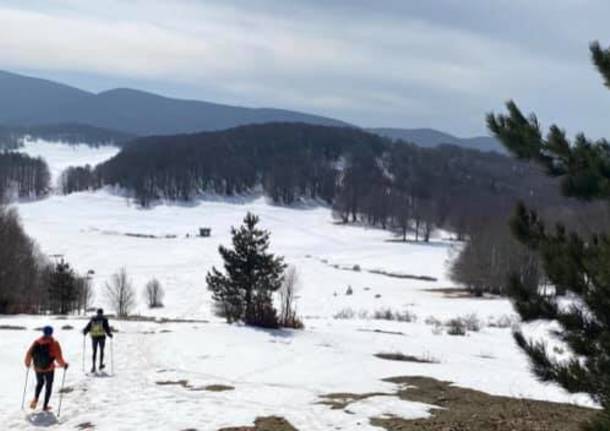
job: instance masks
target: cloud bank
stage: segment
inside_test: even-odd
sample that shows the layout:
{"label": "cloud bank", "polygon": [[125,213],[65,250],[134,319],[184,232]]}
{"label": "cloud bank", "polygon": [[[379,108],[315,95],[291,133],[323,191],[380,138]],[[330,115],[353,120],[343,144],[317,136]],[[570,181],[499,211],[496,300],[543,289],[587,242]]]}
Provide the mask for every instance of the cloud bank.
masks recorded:
{"label": "cloud bank", "polygon": [[515,98],[525,110],[536,111],[544,123],[557,122],[573,133],[583,129],[594,136],[610,135],[607,118],[610,107],[610,95],[605,92],[588,58],[587,44],[595,39],[610,45],[610,32],[604,20],[610,13],[610,4],[602,0],[541,0],[534,2],[522,0],[437,0],[433,2],[318,0],[251,0],[171,1],[143,0],[91,2],[34,0],[30,2],[6,1],[0,6],[0,68],[12,71],[27,72],[98,91],[114,86],[133,86],[174,96],[252,106],[274,106],[328,115],[365,126],[434,127],[463,135],[485,133],[483,115],[490,110],[499,110],[506,99]]}

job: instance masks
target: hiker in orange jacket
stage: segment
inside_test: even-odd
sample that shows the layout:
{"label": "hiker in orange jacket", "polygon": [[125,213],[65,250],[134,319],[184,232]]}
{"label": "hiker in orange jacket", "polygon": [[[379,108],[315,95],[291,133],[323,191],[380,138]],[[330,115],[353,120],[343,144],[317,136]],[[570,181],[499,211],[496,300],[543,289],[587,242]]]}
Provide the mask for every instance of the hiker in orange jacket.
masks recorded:
{"label": "hiker in orange jacket", "polygon": [[53,338],[53,329],[50,325],[43,328],[43,336],[36,340],[28,350],[25,359],[25,365],[29,368],[33,362],[37,381],[34,398],[30,404],[30,408],[35,409],[43,386],[45,386],[45,397],[43,407],[43,411],[50,411],[49,401],[51,396],[54,377],[54,371],[56,364],[60,367],[67,369],[68,365],[63,358],[61,347],[58,341]]}

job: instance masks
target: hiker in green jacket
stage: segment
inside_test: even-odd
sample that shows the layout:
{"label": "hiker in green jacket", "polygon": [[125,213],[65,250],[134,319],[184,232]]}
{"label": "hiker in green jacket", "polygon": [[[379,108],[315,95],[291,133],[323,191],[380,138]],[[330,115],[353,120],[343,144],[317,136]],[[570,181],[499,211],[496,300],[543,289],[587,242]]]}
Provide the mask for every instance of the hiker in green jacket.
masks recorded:
{"label": "hiker in green jacket", "polygon": [[100,352],[99,370],[101,371],[105,368],[104,359],[104,352],[106,336],[112,338],[113,336],[107,319],[104,315],[103,309],[99,308],[97,311],[96,316],[92,317],[88,324],[82,331],[85,336],[89,333],[91,337],[93,353],[92,356],[92,367],[91,372],[96,373],[96,360],[98,348]]}

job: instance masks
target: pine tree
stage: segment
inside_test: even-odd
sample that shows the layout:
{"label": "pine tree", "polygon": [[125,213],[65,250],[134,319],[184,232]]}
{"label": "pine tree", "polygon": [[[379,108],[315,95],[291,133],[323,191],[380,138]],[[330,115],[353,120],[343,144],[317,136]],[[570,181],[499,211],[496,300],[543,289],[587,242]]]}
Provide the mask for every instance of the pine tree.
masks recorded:
{"label": "pine tree", "polygon": [[229,249],[221,245],[218,250],[224,261],[225,276],[214,267],[206,276],[207,287],[212,293],[217,309],[229,322],[242,321],[249,325],[273,328],[278,327],[278,320],[277,313],[273,306],[272,294],[280,288],[282,284],[285,265],[282,257],[278,257],[268,252],[270,232],[257,228],[259,218],[249,212],[244,219],[243,224],[239,229],[232,227],[231,231],[233,248]]}
{"label": "pine tree", "polygon": [[[557,382],[570,392],[584,392],[590,394],[604,409],[595,423],[586,425],[589,430],[610,430],[610,237],[606,231],[585,237],[569,232],[561,224],[550,229],[536,213],[519,204],[511,222],[512,231],[521,242],[540,255],[548,278],[559,294],[564,293],[569,300],[569,306],[562,305],[555,294],[551,296],[527,286],[516,277],[511,278],[509,288],[517,310],[525,321],[543,319],[556,320],[561,328],[556,334],[571,350],[573,355],[571,360],[559,360],[548,351],[544,341],[529,340],[520,332],[515,333],[516,343],[528,354],[534,372],[541,380]],[[549,175],[561,178],[561,188],[564,195],[585,200],[608,200],[610,196],[610,144],[605,140],[592,142],[580,133],[571,143],[562,129],[553,124],[545,137],[535,115],[525,116],[513,101],[507,103],[508,114],[488,114],[487,126],[512,154],[520,159],[533,161],[543,166]],[[602,49],[596,41],[590,47],[594,63],[604,78],[606,86],[610,87],[610,49]]]}
{"label": "pine tree", "polygon": [[51,312],[57,314],[67,314],[77,308],[78,293],[76,276],[69,264],[63,260],[57,263],[50,275],[49,286],[49,299]]}

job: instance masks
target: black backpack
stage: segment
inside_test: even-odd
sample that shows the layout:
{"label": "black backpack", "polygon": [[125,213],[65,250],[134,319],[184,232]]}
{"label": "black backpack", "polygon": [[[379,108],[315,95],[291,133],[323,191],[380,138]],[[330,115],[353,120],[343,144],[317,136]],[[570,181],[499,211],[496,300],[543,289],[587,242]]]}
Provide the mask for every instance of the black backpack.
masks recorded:
{"label": "black backpack", "polygon": [[34,365],[36,369],[48,369],[52,364],[55,359],[51,357],[50,350],[50,343],[45,343],[43,344],[39,343],[35,343],[32,349],[32,354]]}

